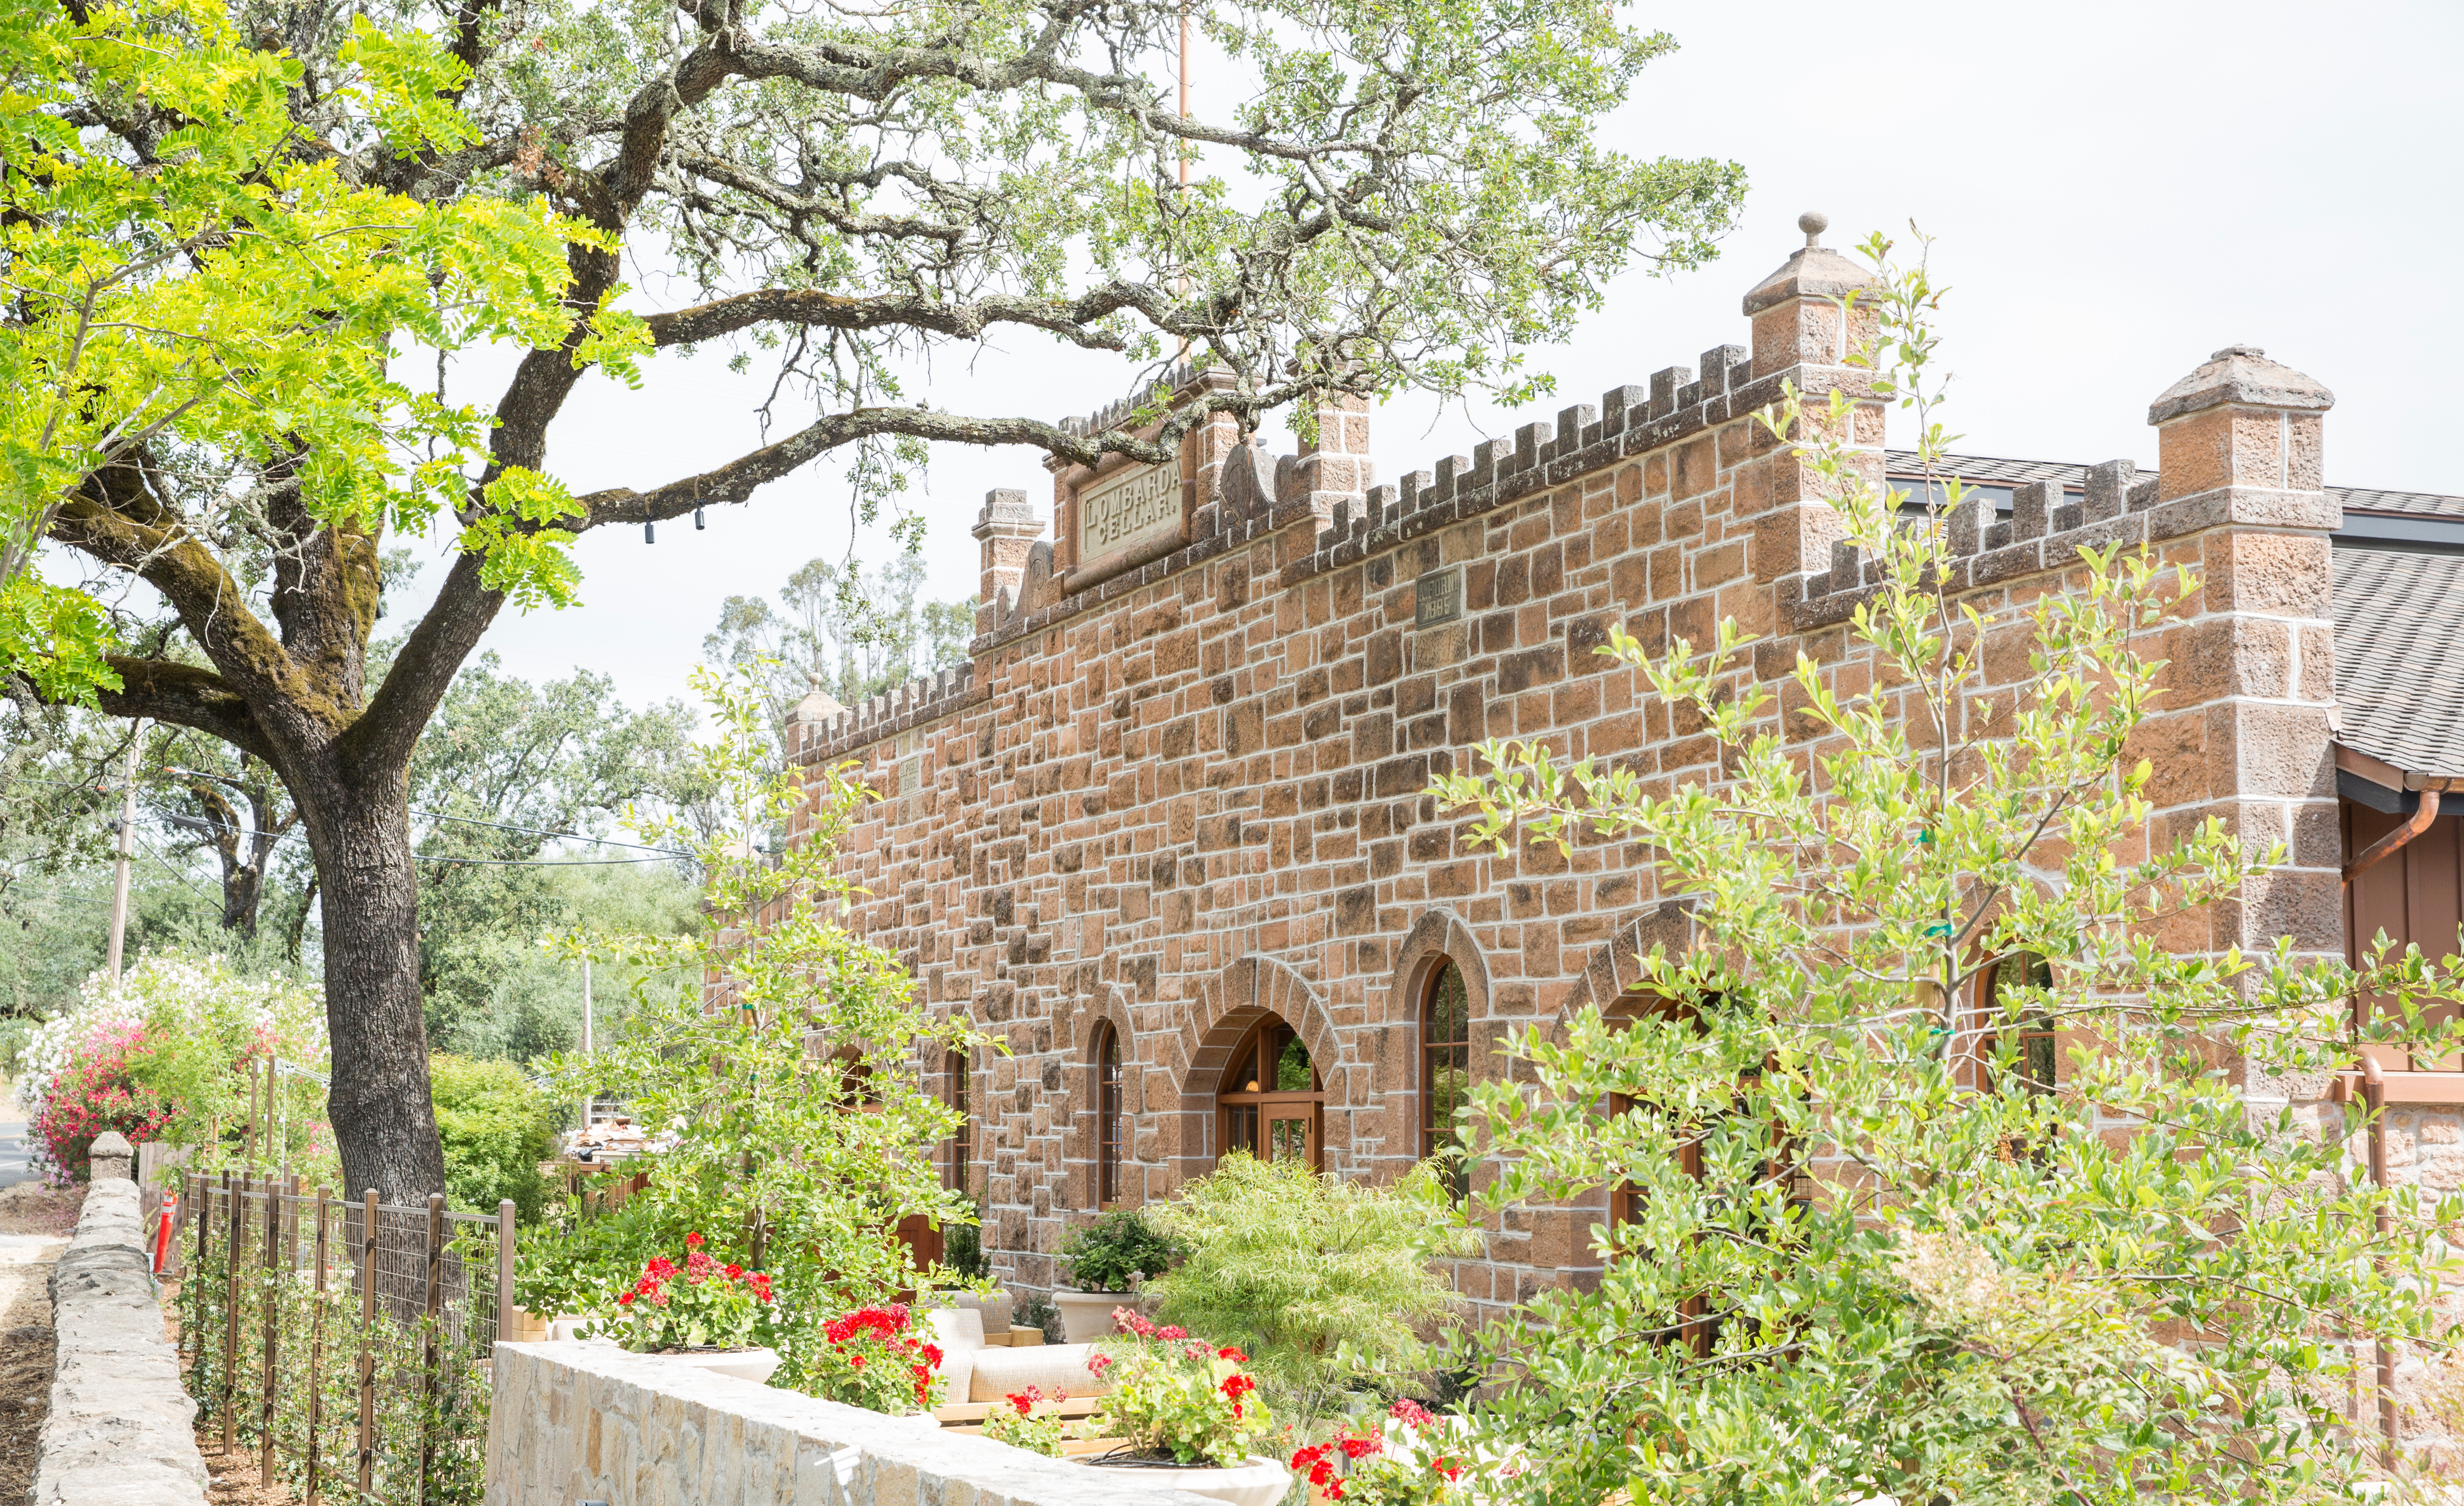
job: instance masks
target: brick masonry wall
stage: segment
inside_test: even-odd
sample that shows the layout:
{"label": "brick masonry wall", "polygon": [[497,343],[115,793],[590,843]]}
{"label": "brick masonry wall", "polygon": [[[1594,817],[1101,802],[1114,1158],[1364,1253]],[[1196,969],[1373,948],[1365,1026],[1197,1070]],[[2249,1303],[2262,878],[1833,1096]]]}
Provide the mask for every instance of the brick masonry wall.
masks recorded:
{"label": "brick masonry wall", "polygon": [[[1618,622],[1652,650],[1710,642],[1723,616],[1757,641],[1740,676],[1778,690],[1771,724],[1814,749],[1789,673],[1803,649],[1846,691],[1871,684],[1874,670],[1845,622],[1871,580],[1791,450],[1752,420],[1791,382],[1818,405],[1834,388],[1862,393],[1837,297],[1859,279],[1842,257],[1809,247],[1747,297],[1752,345],[1717,347],[1695,372],[1678,367],[1384,487],[1329,493],[1326,476],[1366,485],[1366,463],[1293,456],[1272,466],[1208,431],[1192,445],[1190,536],[1177,550],[1064,596],[1068,539],[1020,546],[1041,525],[1018,493],[995,494],[984,514],[986,606],[972,665],[802,729],[809,765],[853,758],[883,797],[845,851],[870,896],[854,923],[905,957],[935,1008],[963,1011],[1008,1040],[1011,1055],[976,1064],[976,1171],[997,1271],[1020,1290],[1054,1284],[1050,1250],[1094,1206],[1093,1040],[1108,1022],[1125,1045],[1126,1202],[1158,1198],[1213,1162],[1217,1081],[1237,1040],[1268,1010],[1294,1026],[1326,1079],[1325,1162],[1341,1175],[1388,1176],[1420,1155],[1417,1038],[1425,980],[1442,957],[1463,968],[1472,1002],[1475,1074],[1494,1073],[1506,1031],[1616,994],[1654,939],[1684,940],[1638,851],[1615,845],[1476,857],[1424,788],[1485,737],[1544,738],[1559,755],[1629,761],[1657,790],[1719,778],[1712,741],[1595,650]],[[1985,661],[1996,685],[2026,674],[2019,611],[2076,574],[2079,545],[2143,542],[2206,574],[2207,587],[2146,648],[2174,663],[2167,709],[2142,732],[2166,831],[2213,813],[2293,851],[2241,910],[2179,928],[2174,943],[2194,948],[2294,933],[2307,949],[2339,952],[2326,534],[2339,519],[2318,475],[2319,403],[2243,380],[2221,354],[2167,396],[2154,486],[2124,461],[2090,469],[2079,503],[2054,487],[2021,488],[2012,518],[1952,517],[1961,592],[1992,621]],[[1585,1272],[1595,1207],[1510,1213],[1456,1278],[1474,1305],[1504,1304]],[[1884,410],[1859,397],[1846,436],[1880,475]],[[1353,414],[1320,445],[1329,454],[1366,454]],[[2323,1084],[2255,1084],[2266,1096],[2317,1099]],[[1085,478],[1062,473],[1058,512]]]}

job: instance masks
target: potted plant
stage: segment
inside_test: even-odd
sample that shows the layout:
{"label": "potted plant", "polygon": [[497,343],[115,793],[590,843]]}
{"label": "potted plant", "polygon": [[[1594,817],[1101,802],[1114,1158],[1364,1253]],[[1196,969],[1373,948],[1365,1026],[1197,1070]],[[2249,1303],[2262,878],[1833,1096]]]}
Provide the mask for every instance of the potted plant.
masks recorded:
{"label": "potted plant", "polygon": [[636,1281],[592,1310],[580,1337],[610,1339],[633,1352],[669,1357],[716,1373],[765,1383],[781,1362],[772,1344],[778,1317],[769,1274],[721,1263],[703,1251],[704,1237],[696,1231],[686,1235],[686,1253],[681,1265],[661,1254],[649,1259]]}
{"label": "potted plant", "polygon": [[1115,1314],[1119,1336],[1089,1358],[1088,1369],[1111,1386],[1099,1419],[1088,1425],[1089,1432],[1122,1438],[1119,1448],[1085,1458],[1090,1466],[1153,1471],[1155,1483],[1240,1506],[1275,1506],[1289,1486],[1290,1473],[1275,1458],[1253,1451],[1274,1424],[1240,1350],[1193,1338],[1177,1327],[1156,1325],[1133,1310],[1122,1308]]}
{"label": "potted plant", "polygon": [[1068,1429],[1059,1414],[1060,1405],[1067,1400],[1067,1391],[1057,1391],[1048,1396],[1039,1386],[1030,1385],[1023,1392],[1006,1394],[1001,1405],[989,1407],[982,1425],[982,1436],[1049,1457],[1062,1457]]}
{"label": "potted plant", "polygon": [[1073,1287],[1054,1289],[1052,1300],[1062,1318],[1065,1343],[1093,1342],[1112,1333],[1114,1309],[1140,1303],[1133,1285],[1137,1279],[1160,1275],[1184,1252],[1180,1244],[1153,1229],[1138,1209],[1115,1209],[1068,1234],[1056,1255],[1068,1268]]}
{"label": "potted plant", "polygon": [[1352,1506],[1445,1506],[1468,1499],[1463,1482],[1472,1463],[1460,1445],[1451,1445],[1440,1422],[1415,1401],[1396,1401],[1386,1420],[1372,1421],[1364,1429],[1348,1429],[1335,1439],[1298,1449],[1291,1456],[1290,1469],[1308,1478],[1314,1499],[1350,1502]]}
{"label": "potted plant", "polygon": [[937,1370],[944,1352],[914,1328],[910,1308],[903,1304],[867,1305],[824,1325],[822,1345],[803,1365],[803,1389],[823,1398],[891,1415],[930,1412],[944,1383]]}

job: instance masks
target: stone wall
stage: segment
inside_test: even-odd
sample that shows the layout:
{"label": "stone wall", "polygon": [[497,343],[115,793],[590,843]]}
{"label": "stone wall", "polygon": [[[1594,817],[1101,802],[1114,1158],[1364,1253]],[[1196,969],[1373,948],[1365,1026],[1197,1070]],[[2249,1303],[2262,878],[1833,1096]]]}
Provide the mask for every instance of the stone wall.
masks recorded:
{"label": "stone wall", "polygon": [[1202,1497],[1156,1486],[1147,1477],[1050,1459],[979,1437],[946,1433],[914,1418],[899,1419],[595,1343],[499,1342],[494,1352],[485,1506],[569,1506],[587,1499],[621,1506],[1201,1506]]}
{"label": "stone wall", "polygon": [[99,1159],[75,1236],[52,1274],[56,1348],[49,1415],[41,1429],[32,1506],[181,1506],[204,1502],[207,1472],[193,1434],[194,1405],[184,1390],[176,1354],[165,1334],[157,1287],[150,1273],[135,1183]]}
{"label": "stone wall", "polygon": [[[1006,1036],[1011,1055],[975,1064],[975,1171],[996,1271],[1016,1289],[1053,1285],[1049,1251],[1094,1205],[1093,1043],[1108,1023],[1125,1045],[1123,1201],[1157,1198],[1214,1161],[1218,1079],[1239,1037],[1267,1011],[1293,1025],[1326,1079],[1325,1161],[1342,1175],[1385,1176],[1421,1155],[1418,1033],[1427,978],[1451,959],[1469,986],[1475,1073],[1500,1071],[1492,1047],[1510,1028],[1617,995],[1654,939],[1683,942],[1638,849],[1606,845],[1474,855],[1424,789],[1487,737],[1541,738],[1559,755],[1624,763],[1659,790],[1722,777],[1713,741],[1596,650],[1618,624],[1657,655],[1678,638],[1707,646],[1725,616],[1757,641],[1737,679],[1776,692],[1769,725],[1810,752],[1820,746],[1789,675],[1802,651],[1846,694],[1873,684],[1875,668],[1845,624],[1873,583],[1804,464],[1754,418],[1791,385],[1815,405],[1841,389],[1860,463],[1881,474],[1885,414],[1844,356],[1855,334],[1835,299],[1861,280],[1845,258],[1809,245],[1745,298],[1752,339],[1663,372],[1386,486],[1368,486],[1363,415],[1322,413],[1320,452],[1273,463],[1205,430],[1185,448],[1188,535],[1177,549],[1071,589],[1070,497],[1096,474],[1058,473],[1059,540],[1023,545],[1043,524],[1019,492],[995,494],[979,525],[985,581],[972,664],[799,728],[808,764],[854,759],[882,797],[847,845],[863,933],[900,951],[931,1002]],[[2008,519],[1969,506],[1948,519],[1959,592],[1988,617],[1988,675],[2001,685],[2026,675],[2023,613],[2076,576],[2081,546],[2141,543],[2205,573],[2207,588],[2144,646],[2173,663],[2164,712],[2143,731],[2164,833],[2212,814],[2293,853],[2235,911],[2176,927],[2186,949],[2294,934],[2306,949],[2339,951],[2327,535],[2340,519],[2319,471],[2323,388],[2237,346],[2201,365],[2152,408],[2161,465],[2148,483],[2124,460],[2019,489]],[[1584,1273],[1597,1209],[1512,1211],[1456,1278],[1475,1304],[1507,1303]],[[2257,1084],[2260,1096],[2315,1096],[2321,1085]]]}

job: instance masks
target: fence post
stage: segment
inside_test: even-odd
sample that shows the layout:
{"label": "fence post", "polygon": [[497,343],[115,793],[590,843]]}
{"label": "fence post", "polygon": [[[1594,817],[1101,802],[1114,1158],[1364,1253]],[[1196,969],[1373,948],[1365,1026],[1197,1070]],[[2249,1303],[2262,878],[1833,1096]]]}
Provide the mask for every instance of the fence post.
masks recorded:
{"label": "fence post", "polygon": [[221,1378],[223,1393],[222,1423],[222,1451],[226,1455],[235,1447],[236,1364],[238,1339],[240,1268],[244,1257],[244,1242],[248,1226],[244,1207],[248,1179],[244,1173],[235,1190],[231,1188],[228,1172],[225,1176],[229,1206],[226,1273],[224,1351]]}
{"label": "fence post", "polygon": [[431,1425],[437,1389],[438,1332],[440,1325],[444,1240],[444,1194],[432,1193],[429,1195],[426,1238],[426,1285],[424,1316],[421,1432],[420,1437],[420,1490],[424,1501],[432,1459],[433,1443]]}
{"label": "fence post", "polygon": [[280,1241],[283,1190],[279,1181],[266,1184],[263,1262],[263,1328],[260,1408],[260,1487],[272,1486],[275,1461],[275,1427],[278,1332],[278,1309],[277,1289],[281,1281],[277,1262]]}
{"label": "fence post", "polygon": [[378,1242],[378,1194],[372,1187],[363,1193],[361,1264],[362,1306],[359,1372],[358,1463],[358,1498],[363,1501],[371,1492],[373,1461],[374,1358],[372,1350],[376,1295],[376,1265]]}
{"label": "fence post", "polygon": [[196,1249],[192,1269],[183,1273],[183,1296],[188,1296],[191,1282],[196,1284],[197,1295],[187,1302],[181,1335],[182,1349],[191,1351],[191,1366],[202,1366],[205,1354],[204,1324],[200,1321],[191,1323],[184,1319],[190,1317],[202,1318],[204,1306],[202,1295],[203,1284],[209,1277],[207,1259],[212,1209],[210,1177],[201,1172],[194,1176],[194,1190],[200,1205],[196,1217]]}
{"label": "fence post", "polygon": [[517,1221],[517,1207],[514,1200],[500,1200],[497,1220],[497,1284],[495,1341],[502,1341],[514,1331]]}
{"label": "fence post", "polygon": [[305,1506],[319,1506],[319,1438],[321,1424],[321,1335],[327,1290],[329,1189],[321,1185],[317,1187],[314,1228],[313,1284],[309,1359],[307,1370],[309,1388],[305,1471]]}
{"label": "fence post", "polygon": [[256,1057],[246,1057],[249,1064],[249,1125],[239,1138],[239,1173],[243,1176],[256,1168]]}

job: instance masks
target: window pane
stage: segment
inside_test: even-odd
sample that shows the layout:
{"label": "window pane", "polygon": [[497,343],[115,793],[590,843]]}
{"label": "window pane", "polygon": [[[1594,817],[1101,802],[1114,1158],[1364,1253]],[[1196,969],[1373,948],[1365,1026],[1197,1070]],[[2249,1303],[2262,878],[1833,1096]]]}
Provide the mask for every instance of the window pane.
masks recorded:
{"label": "window pane", "polygon": [[1276,1063],[1274,1090],[1280,1092],[1305,1092],[1313,1090],[1314,1084],[1311,1059],[1305,1046],[1295,1035],[1285,1042]]}
{"label": "window pane", "polygon": [[1468,1010],[1466,990],[1461,972],[1450,960],[1441,963],[1432,983],[1424,1029],[1424,1040],[1430,1045],[1464,1043],[1468,1041]]}

